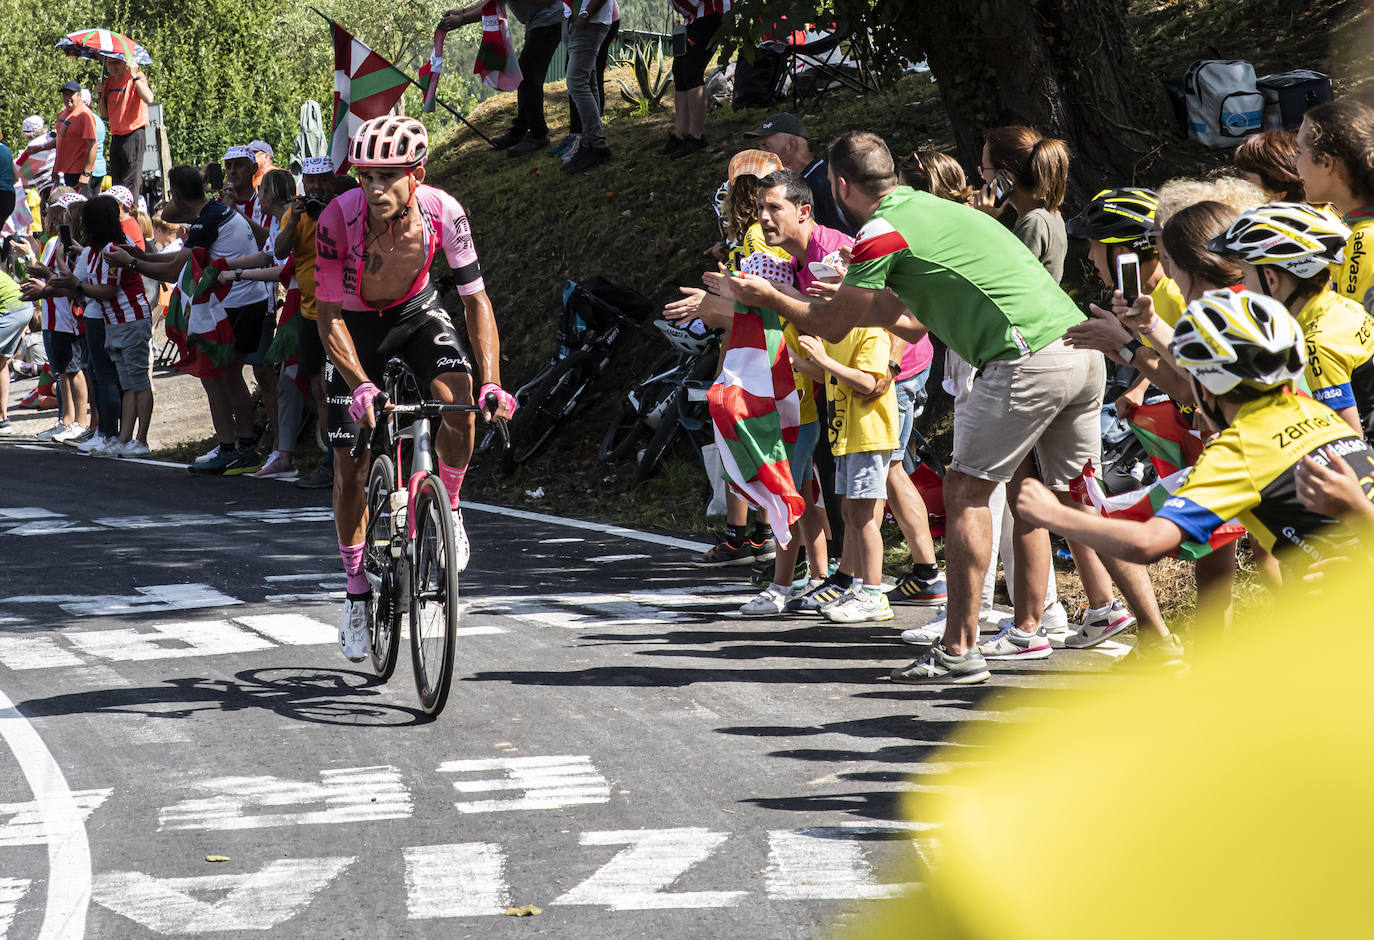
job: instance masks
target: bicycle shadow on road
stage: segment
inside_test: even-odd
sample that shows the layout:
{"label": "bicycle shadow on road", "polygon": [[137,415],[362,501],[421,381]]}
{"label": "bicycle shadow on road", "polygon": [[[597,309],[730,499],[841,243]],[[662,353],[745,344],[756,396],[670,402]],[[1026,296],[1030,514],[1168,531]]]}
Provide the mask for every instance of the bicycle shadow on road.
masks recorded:
{"label": "bicycle shadow on road", "polygon": [[398,727],[429,723],[432,719],[419,710],[378,701],[384,682],[373,675],[341,669],[273,667],[245,670],[235,674],[234,681],[193,677],[168,679],[155,686],[84,691],[19,702],[18,709],[28,718],[68,715],[139,714],[157,718],[192,719],[202,712],[263,709],[292,720],[331,725]]}

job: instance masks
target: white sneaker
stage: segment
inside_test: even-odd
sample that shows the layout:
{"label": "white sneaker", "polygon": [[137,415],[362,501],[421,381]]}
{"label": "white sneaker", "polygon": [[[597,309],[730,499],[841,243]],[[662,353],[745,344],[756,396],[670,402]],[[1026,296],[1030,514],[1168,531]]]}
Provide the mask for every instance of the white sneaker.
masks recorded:
{"label": "white sneaker", "polygon": [[117,456],[122,457],[142,457],[147,456],[150,452],[150,448],[148,444],[133,438],[124,444],[119,446]]}
{"label": "white sneaker", "polygon": [[217,443],[211,450],[193,460],[193,465],[201,465],[209,463],[218,457],[221,451],[221,446]]}
{"label": "white sneaker", "polygon": [[366,598],[356,599],[346,598],[339,628],[339,644],[344,656],[351,662],[361,662],[368,656],[370,649],[370,628],[372,599],[370,593]]}
{"label": "white sneaker", "polygon": [[51,441],[60,443],[77,445],[92,437],[89,427],[76,423],[69,426],[63,431],[53,436]]}
{"label": "white sneaker", "polygon": [[745,617],[778,617],[783,616],[790,593],[780,593],[769,587],[739,608],[739,615]]}
{"label": "white sneaker", "polygon": [[252,474],[252,478],[263,479],[295,480],[299,475],[292,456],[293,455],[274,450],[270,454],[268,459],[258,471]]}
{"label": "white sneaker", "polygon": [[848,593],[840,602],[822,610],[823,615],[832,622],[843,623],[879,622],[893,619],[894,615],[885,594],[880,593],[875,596],[866,590]]}
{"label": "white sneaker", "polygon": [[980,644],[978,648],[986,659],[1018,659],[1035,660],[1047,658],[1052,654],[1052,648],[1042,627],[1031,633],[1022,632],[1011,625],[990,639]]}
{"label": "white sneaker", "polygon": [[117,437],[111,437],[105,439],[101,445],[88,451],[88,455],[94,457],[107,458],[114,458],[120,456],[122,451],[123,443],[119,441]]}
{"label": "white sneaker", "polygon": [[35,440],[42,442],[51,442],[60,434],[68,430],[69,426],[60,420],[49,429],[39,432],[35,436]]}
{"label": "white sneaker", "polygon": [[454,560],[458,572],[463,572],[469,564],[471,551],[467,535],[463,523],[460,507],[454,507],[452,511],[455,535],[455,544],[456,556]]}
{"label": "white sneaker", "polygon": [[[924,626],[909,629],[903,632],[901,636],[904,642],[922,646],[930,646],[940,641],[945,631],[947,615],[947,605],[939,605],[935,610],[935,617]],[[979,611],[978,629],[980,633],[997,633],[1001,631],[1008,616],[1004,611],[991,608],[984,608]]]}
{"label": "white sneaker", "polygon": [[1114,599],[1110,607],[1105,613],[1090,617],[1085,614],[1084,622],[1078,631],[1064,640],[1065,647],[1073,649],[1091,648],[1135,626],[1136,619],[1120,600]]}
{"label": "white sneaker", "polygon": [[107,440],[100,431],[95,431],[90,438],[76,446],[77,450],[84,454],[90,454],[94,451],[105,446]]}
{"label": "white sneaker", "polygon": [[1061,602],[1057,601],[1042,612],[1041,625],[1047,634],[1068,633],[1072,631],[1067,612]]}

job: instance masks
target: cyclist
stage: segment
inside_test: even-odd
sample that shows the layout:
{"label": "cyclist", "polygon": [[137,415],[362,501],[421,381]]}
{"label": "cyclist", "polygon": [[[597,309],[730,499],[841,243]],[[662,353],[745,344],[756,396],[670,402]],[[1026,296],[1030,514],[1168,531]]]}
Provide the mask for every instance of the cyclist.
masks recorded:
{"label": "cyclist", "polygon": [[[335,451],[334,512],[340,550],[348,580],[339,638],[343,654],[355,663],[368,655],[372,596],[363,569],[366,482],[370,461],[350,455],[359,427],[375,424],[373,404],[387,360],[396,355],[404,360],[424,392],[445,403],[472,404],[474,366],[430,278],[430,265],[441,248],[455,276],[482,385],[478,398],[495,393],[500,403],[494,413],[484,407],[484,419],[507,418],[515,409],[514,399],[500,387],[499,333],[483,283],[467,217],[459,203],[443,191],[423,184],[428,148],[427,131],[419,121],[401,116],[387,116],[364,122],[350,142],[348,160],[357,168],[361,187],[336,197],[321,213],[316,231],[316,291],[318,328],[328,360],[325,367],[329,440]],[[470,552],[459,509],[459,494],[473,446],[475,428],[472,414],[446,414],[435,441],[439,474],[449,495],[454,518],[458,557],[450,561],[461,571],[466,567]]]}
{"label": "cyclist", "polygon": [[1366,432],[1374,425],[1374,323],[1360,303],[1331,289],[1331,271],[1341,264],[1352,231],[1332,213],[1298,203],[1273,203],[1245,212],[1223,233],[1208,243],[1211,251],[1241,260],[1247,289],[1277,298],[1296,319],[1306,340],[1306,380],[1313,397],[1332,408],[1356,430]]}
{"label": "cyclist", "polygon": [[1324,467],[1340,456],[1363,482],[1364,495],[1370,496],[1374,457],[1368,444],[1330,408],[1292,390],[1305,368],[1305,344],[1300,326],[1279,301],[1252,291],[1218,290],[1192,303],[1176,326],[1172,346],[1176,362],[1189,373],[1201,412],[1221,433],[1208,444],[1185,484],[1148,520],[1137,522],[1092,516],[1068,508],[1035,480],[1023,484],[1016,508],[1024,517],[1111,556],[1148,564],[1176,548],[1186,538],[1204,542],[1224,522],[1235,517],[1288,568],[1350,555],[1359,540],[1354,532],[1329,517],[1304,506],[1297,493],[1296,471],[1306,457]]}

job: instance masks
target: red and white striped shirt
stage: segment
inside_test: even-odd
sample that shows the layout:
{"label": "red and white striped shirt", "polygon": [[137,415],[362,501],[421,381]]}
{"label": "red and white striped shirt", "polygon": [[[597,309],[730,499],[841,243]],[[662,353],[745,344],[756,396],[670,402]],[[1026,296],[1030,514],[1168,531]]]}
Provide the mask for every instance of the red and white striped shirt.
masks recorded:
{"label": "red and white striped shirt", "polygon": [[[42,299],[42,330],[72,334],[80,332],[77,320],[79,313],[70,298],[65,296],[53,296]],[[57,272],[56,257],[63,248],[59,237],[51,237],[44,247],[41,258],[42,264],[52,271]]]}
{"label": "red and white striped shirt", "polygon": [[104,254],[109,244],[85,249],[81,254],[74,272],[79,280],[118,287],[115,297],[107,300],[90,297],[87,310],[93,306],[98,309],[105,322],[111,324],[131,322],[151,316],[151,309],[145,294],[143,280],[132,268],[118,268],[109,264]]}

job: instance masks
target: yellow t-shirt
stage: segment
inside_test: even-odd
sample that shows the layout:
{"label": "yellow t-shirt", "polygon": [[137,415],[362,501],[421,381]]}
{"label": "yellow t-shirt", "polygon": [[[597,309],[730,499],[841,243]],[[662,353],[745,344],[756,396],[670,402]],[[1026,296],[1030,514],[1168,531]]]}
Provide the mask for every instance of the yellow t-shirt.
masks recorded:
{"label": "yellow t-shirt", "polygon": [[[794,368],[794,381],[799,395],[800,417],[800,424],[804,425],[819,420],[814,381]],[[808,358],[800,346],[798,340],[799,334],[797,328],[789,321],[784,321],[784,339],[789,349],[797,358]]]}
{"label": "yellow t-shirt", "polygon": [[1151,292],[1151,296],[1156,314],[1168,325],[1172,328],[1177,324],[1188,304],[1177,285],[1171,278],[1164,277]]}
{"label": "yellow t-shirt", "polygon": [[[833,414],[829,434],[833,455],[893,450],[897,446],[898,416],[895,388],[890,385],[884,395],[874,401],[863,400],[846,384],[833,375],[827,375],[826,392]],[[841,342],[824,344],[828,355],[841,364],[879,376],[888,373],[891,350],[891,336],[884,330],[874,327],[854,328]]]}
{"label": "yellow t-shirt", "polygon": [[1374,321],[1359,304],[1347,297],[1328,290],[1313,298],[1298,311],[1296,318],[1303,331],[1306,344],[1307,360],[1305,376],[1312,397],[1336,411],[1356,405],[1363,419],[1374,410]]}
{"label": "yellow t-shirt", "polygon": [[305,319],[315,321],[317,316],[315,270],[316,238],[316,220],[303,213],[297,216],[289,209],[285,219],[296,225],[296,240],[293,252],[295,259],[295,275],[301,294],[301,314]]}
{"label": "yellow t-shirt", "polygon": [[763,252],[774,256],[784,261],[791,262],[791,257],[783,248],[770,246],[766,243],[759,223],[755,222],[746,231],[744,238],[740,244],[731,249],[727,259],[727,268],[737,273],[743,260],[756,252]]}
{"label": "yellow t-shirt", "polygon": [[1332,274],[1337,292],[1361,304],[1367,313],[1374,314],[1374,257],[1370,257],[1374,250],[1374,207],[1364,207],[1345,216],[1344,221],[1353,230],[1344,251],[1344,259],[1341,264],[1332,267]]}

